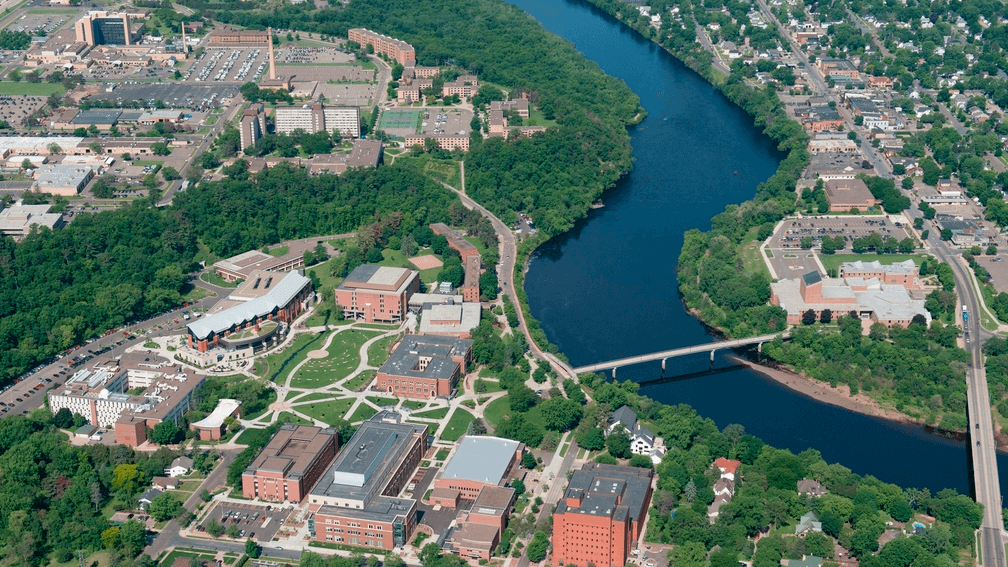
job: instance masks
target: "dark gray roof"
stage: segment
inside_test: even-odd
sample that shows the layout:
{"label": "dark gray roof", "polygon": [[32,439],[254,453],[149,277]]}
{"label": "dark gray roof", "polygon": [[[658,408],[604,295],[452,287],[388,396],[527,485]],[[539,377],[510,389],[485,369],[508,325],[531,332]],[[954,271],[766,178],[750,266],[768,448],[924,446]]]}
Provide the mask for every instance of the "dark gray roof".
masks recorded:
{"label": "dark gray roof", "polygon": [[140,494],[138,501],[141,502],[149,502],[158,496],[162,494],[162,491],[157,489],[152,488]]}
{"label": "dark gray roof", "polygon": [[634,432],[633,437],[636,438],[640,438],[644,439],[647,443],[653,445],[655,437],[655,434],[651,431],[645,426],[642,425]]}
{"label": "dark gray roof", "polygon": [[[563,499],[559,503],[556,510],[558,514],[567,512],[611,517],[618,520],[629,516],[630,521],[643,522],[647,507],[652,470],[594,463],[587,463],[584,468],[573,473]],[[566,498],[582,498],[579,508],[567,508]]]}
{"label": "dark gray roof", "polygon": [[364,283],[368,282],[381,266],[374,264],[362,264],[356,268],[346,277],[344,281],[353,282],[360,282]]}
{"label": "dark gray roof", "polygon": [[610,421],[611,424],[615,424],[619,423],[625,426],[628,430],[633,431],[636,425],[637,417],[634,411],[624,404],[612,414]]}
{"label": "dark gray roof", "polygon": [[[395,376],[437,379],[451,379],[458,364],[452,357],[463,357],[471,348],[474,341],[444,336],[434,336],[406,335],[387,361],[380,367],[379,372]],[[422,371],[419,367],[419,356],[430,357],[429,361]]]}
{"label": "dark gray roof", "polygon": [[821,282],[822,278],[818,271],[812,271],[802,275],[802,278],[806,286],[815,284]]}
{"label": "dark gray roof", "polygon": [[121,110],[87,110],[81,112],[71,120],[71,124],[80,125],[103,124],[111,124],[117,121],[121,114]]}
{"label": "dark gray roof", "polygon": [[356,519],[367,521],[391,522],[398,516],[405,516],[415,505],[415,501],[411,499],[383,496],[379,496],[369,501],[365,507],[360,509],[324,505],[319,509],[318,514],[327,515],[349,515]]}

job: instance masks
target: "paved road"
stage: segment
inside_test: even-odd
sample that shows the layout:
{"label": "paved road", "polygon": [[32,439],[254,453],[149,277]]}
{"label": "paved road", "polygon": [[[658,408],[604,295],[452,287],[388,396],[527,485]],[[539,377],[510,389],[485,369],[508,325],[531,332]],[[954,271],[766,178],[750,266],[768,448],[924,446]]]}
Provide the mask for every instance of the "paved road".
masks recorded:
{"label": "paved road", "polygon": [[793,38],[785,27],[776,17],[770,9],[765,0],[756,0],[766,22],[774,24],[777,28],[779,35],[786,39],[790,47],[791,52],[797,57],[799,62],[803,64],[807,72],[808,78],[816,94],[821,94],[830,93],[825,80],[819,75],[817,70],[811,65],[806,54]]}
{"label": "paved road", "polygon": [[1005,567],[1006,560],[1003,536],[1002,506],[997,465],[993,422],[990,409],[989,391],[983,363],[982,344],[991,334],[979,324],[980,305],[966,266],[961,262],[958,253],[949,249],[933,231],[929,238],[932,249],[938,257],[952,267],[960,300],[970,313],[970,320],[964,323],[964,347],[972,354],[972,363],[967,375],[970,442],[973,462],[975,500],[984,505],[984,514],[980,532],[983,563],[984,567]]}
{"label": "paved road", "polygon": [[727,75],[730,75],[730,68],[721,60],[708,35],[705,29],[698,24],[696,24],[696,34],[703,48],[704,49],[712,54],[712,64],[717,70],[721,71]]}
{"label": "paved road", "polygon": [[191,158],[179,172],[179,178],[171,183],[156,206],[163,207],[171,204],[174,194],[179,190],[186,179],[188,172],[195,161],[207,148],[219,131],[223,129],[224,125],[233,118],[239,109],[243,108],[245,100],[239,95],[233,99],[234,101],[230,107],[223,113],[217,123],[210,128],[210,132],[203,138],[198,147],[194,150]]}

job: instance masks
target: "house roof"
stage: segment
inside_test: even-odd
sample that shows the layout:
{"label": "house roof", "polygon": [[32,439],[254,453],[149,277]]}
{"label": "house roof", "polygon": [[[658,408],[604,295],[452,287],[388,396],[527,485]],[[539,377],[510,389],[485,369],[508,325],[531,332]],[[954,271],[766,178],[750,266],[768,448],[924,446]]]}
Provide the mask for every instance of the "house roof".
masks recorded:
{"label": "house roof", "polygon": [[184,456],[182,457],[178,457],[171,462],[170,468],[174,468],[178,466],[186,468],[191,469],[193,465],[193,459]]}
{"label": "house roof", "polygon": [[610,419],[610,424],[621,424],[632,432],[636,427],[637,417],[634,411],[627,406],[623,405],[613,413]]}
{"label": "house roof", "polygon": [[740,464],[740,461],[727,459],[723,457],[719,457],[714,461],[714,465],[718,467],[724,474],[734,474]]}
{"label": "house roof", "polygon": [[149,502],[158,496],[162,494],[162,491],[157,489],[151,488],[140,495],[138,500],[141,502]]}
{"label": "house roof", "polygon": [[641,425],[633,434],[632,439],[642,439],[650,445],[654,445],[655,434],[649,430],[646,426]]}

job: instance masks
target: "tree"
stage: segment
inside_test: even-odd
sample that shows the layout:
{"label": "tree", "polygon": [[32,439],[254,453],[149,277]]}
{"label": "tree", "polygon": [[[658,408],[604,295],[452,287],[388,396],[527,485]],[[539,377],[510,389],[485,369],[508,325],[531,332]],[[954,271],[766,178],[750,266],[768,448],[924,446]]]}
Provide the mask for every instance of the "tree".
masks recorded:
{"label": "tree", "polygon": [[495,269],[488,269],[480,275],[480,292],[482,296],[492,301],[498,297],[498,278]]}
{"label": "tree", "polygon": [[219,537],[224,531],[224,527],[215,519],[211,518],[206,525],[206,530],[211,536],[215,537]]}
{"label": "tree", "polygon": [[820,318],[820,322],[824,324],[829,324],[832,320],[832,311],[829,309],[824,309],[821,313]]}
{"label": "tree", "polygon": [[526,555],[531,562],[537,562],[542,561],[546,557],[549,544],[548,536],[542,530],[537,530],[526,550]]}
{"label": "tree", "polygon": [[261,548],[255,541],[250,538],[246,540],[245,545],[245,554],[254,559],[259,557],[261,552]]}
{"label": "tree", "polygon": [[231,524],[225,529],[225,534],[230,538],[237,538],[240,536],[240,532],[236,524]]}
{"label": "tree", "polygon": [[179,173],[177,169],[171,166],[163,166],[160,171],[163,178],[167,181],[172,181],[180,177]]}
{"label": "tree", "polygon": [[577,437],[578,445],[590,451],[597,451],[602,450],[605,446],[606,439],[601,429],[597,428],[589,428]]}
{"label": "tree", "polygon": [[21,168],[25,170],[32,169],[33,167],[32,163],[31,162],[28,158],[25,158],[21,163]]}
{"label": "tree", "polygon": [[576,401],[561,397],[553,397],[541,403],[540,408],[543,419],[543,424],[546,429],[557,431],[565,431],[575,427],[581,418],[581,406]]}
{"label": "tree", "polygon": [[55,427],[62,429],[68,429],[73,426],[73,415],[68,408],[62,408],[54,414],[52,422]]}
{"label": "tree", "polygon": [[687,541],[673,547],[669,554],[670,564],[679,567],[705,567],[706,563],[706,550],[704,544],[696,541]]}
{"label": "tree", "polygon": [[815,323],[816,319],[815,310],[810,309],[803,313],[802,318],[802,324],[807,325],[811,325]]}
{"label": "tree", "polygon": [[650,457],[646,455],[635,454],[630,457],[629,466],[633,467],[642,468],[653,468],[653,464]]}
{"label": "tree", "polygon": [[166,156],[171,153],[171,149],[166,143],[162,142],[156,142],[151,145],[151,151],[156,155],[162,156]]}
{"label": "tree", "polygon": [[615,457],[622,459],[629,458],[631,455],[631,450],[629,437],[627,435],[624,431],[616,431],[607,436],[606,444],[610,454]]}
{"label": "tree", "polygon": [[147,544],[146,527],[138,521],[134,520],[129,520],[119,528],[119,544],[125,556],[132,558],[140,554]]}
{"label": "tree", "polygon": [[516,491],[516,496],[520,496],[524,493],[526,489],[524,484],[522,480],[516,478],[511,481],[511,487]]}
{"label": "tree", "polygon": [[168,492],[164,492],[152,500],[150,505],[149,512],[154,519],[160,522],[166,521],[176,516],[182,509],[181,502]]}
{"label": "tree", "polygon": [[164,420],[156,425],[151,432],[149,439],[153,442],[161,445],[174,443],[179,433],[179,429],[173,420]]}
{"label": "tree", "polygon": [[522,456],[522,466],[527,469],[534,469],[537,464],[536,460],[534,456],[531,452],[525,452]]}
{"label": "tree", "polygon": [[434,567],[437,563],[441,556],[441,546],[433,542],[425,545],[419,553],[418,558],[423,567]]}
{"label": "tree", "polygon": [[111,484],[113,490],[128,495],[136,491],[140,475],[136,464],[120,464],[115,467]]}

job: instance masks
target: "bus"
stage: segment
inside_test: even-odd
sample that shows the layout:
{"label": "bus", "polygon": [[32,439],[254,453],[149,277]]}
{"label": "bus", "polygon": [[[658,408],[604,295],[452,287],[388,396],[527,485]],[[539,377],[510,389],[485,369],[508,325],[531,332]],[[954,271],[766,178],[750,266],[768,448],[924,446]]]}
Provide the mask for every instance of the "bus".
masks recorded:
{"label": "bus", "polygon": [[967,306],[963,304],[962,309],[962,313],[963,321],[966,322],[968,321],[968,313]]}

